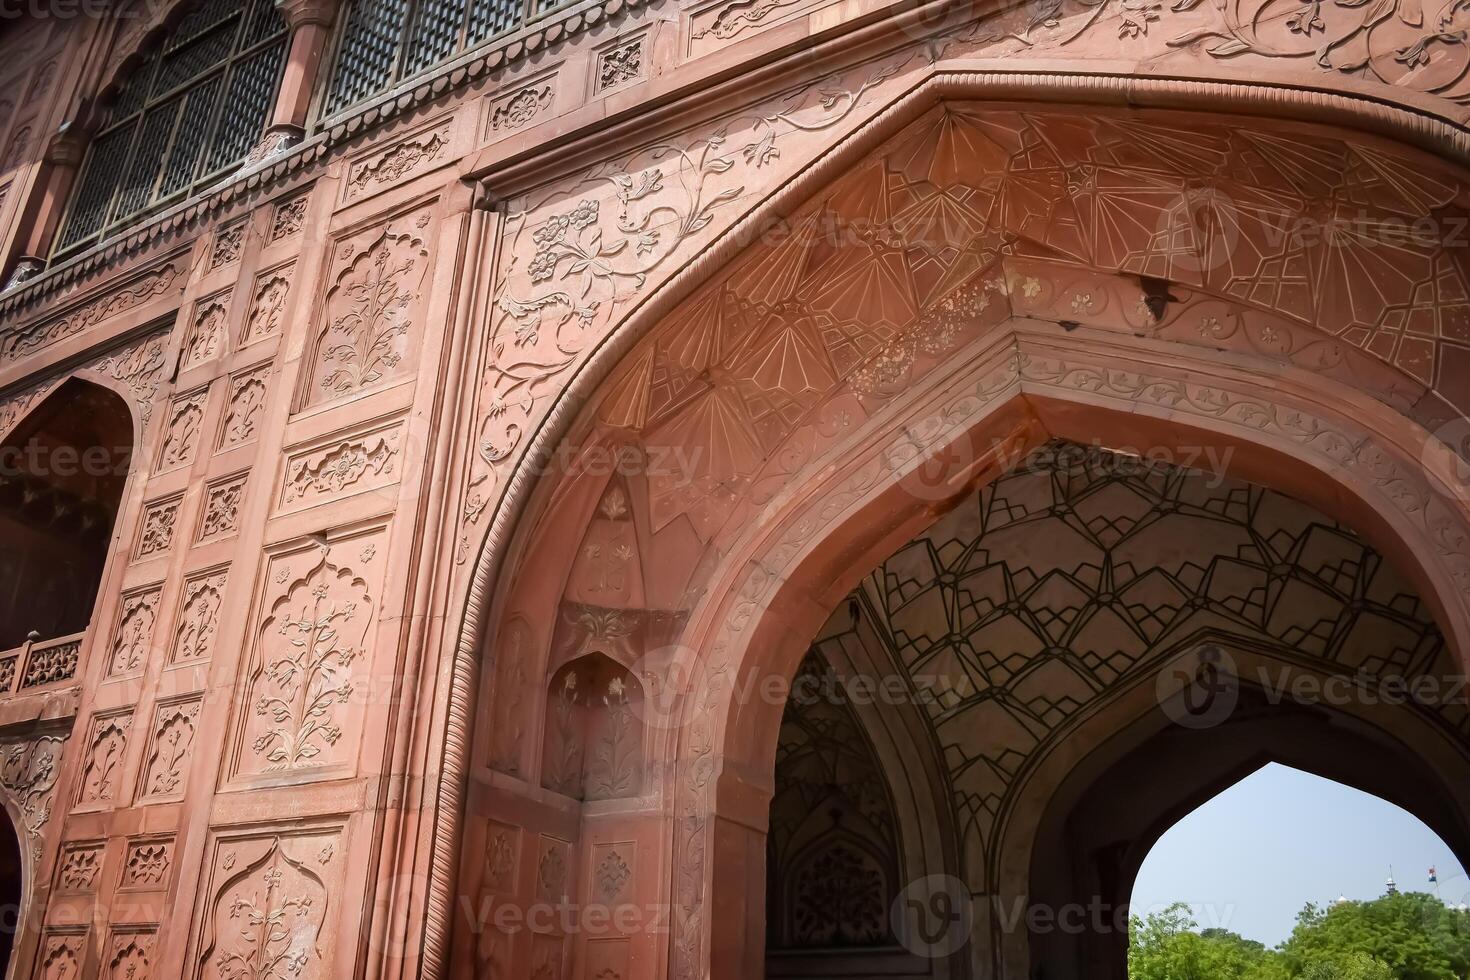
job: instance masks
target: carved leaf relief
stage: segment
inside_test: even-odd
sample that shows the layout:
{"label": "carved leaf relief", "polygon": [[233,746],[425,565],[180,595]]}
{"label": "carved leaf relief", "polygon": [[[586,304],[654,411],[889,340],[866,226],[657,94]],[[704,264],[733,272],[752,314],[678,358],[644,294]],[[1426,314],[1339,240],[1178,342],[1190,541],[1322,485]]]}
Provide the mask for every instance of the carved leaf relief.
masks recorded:
{"label": "carved leaf relief", "polygon": [[160,704],[157,709],[142,781],[141,798],[175,797],[182,795],[203,701],[195,699]]}
{"label": "carved leaf relief", "polygon": [[128,674],[142,669],[148,662],[161,596],[161,588],[156,588],[126,596],[122,600],[118,623],[110,651],[108,671],[110,675]]}
{"label": "carved leaf relief", "polygon": [[78,806],[89,806],[111,803],[118,798],[133,717],[131,710],[97,716],[94,720],[86,750],[87,754],[82,773],[82,781],[78,797]]}
{"label": "carved leaf relief", "polygon": [[326,975],[330,945],[321,941],[336,908],[331,891],[340,884],[337,832],[319,832],[273,835],[217,842],[213,864],[213,893],[207,909],[207,942],[198,965],[198,976],[207,980],[315,980]]}
{"label": "carved leaf relief", "polygon": [[431,225],[428,212],[397,221],[363,244],[359,252],[351,241],[338,250],[339,258],[344,259],[327,296],[323,330],[318,338],[308,399],[313,402],[352,394],[410,372],[414,366],[408,361],[423,325],[418,321],[424,283],[429,266],[426,229]]}
{"label": "carved leaf relief", "polygon": [[[383,556],[376,541],[358,539],[278,560],[272,571],[270,612],[258,630],[248,695],[241,707],[243,728],[237,772],[250,774],[309,770],[350,761],[357,748],[353,737],[363,705],[354,695],[361,683],[377,610],[375,592],[382,573]],[[336,554],[340,551],[351,559],[351,566]]]}
{"label": "carved leaf relief", "polygon": [[186,581],[170,663],[177,663],[208,659],[212,652],[212,646],[217,629],[227,577],[226,571],[218,571]]}

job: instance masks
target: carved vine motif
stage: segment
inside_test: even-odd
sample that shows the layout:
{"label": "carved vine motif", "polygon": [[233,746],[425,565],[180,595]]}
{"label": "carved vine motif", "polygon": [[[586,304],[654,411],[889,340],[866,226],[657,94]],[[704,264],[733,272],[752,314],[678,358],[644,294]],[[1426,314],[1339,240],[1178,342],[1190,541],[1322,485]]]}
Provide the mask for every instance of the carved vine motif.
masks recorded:
{"label": "carved vine motif", "polygon": [[231,378],[230,392],[220,437],[220,448],[230,448],[247,442],[255,436],[257,424],[266,402],[270,370],[268,366]]}
{"label": "carved vine motif", "polygon": [[317,941],[327,901],[325,884],[315,870],[285,852],[286,841],[275,839],[264,855],[233,876],[219,896],[215,912],[219,937],[211,960],[221,980],[295,980],[312,961],[321,959]]}
{"label": "carved vine motif", "polygon": [[404,141],[373,158],[352,167],[347,183],[349,196],[360,194],[371,184],[391,183],[436,160],[450,144],[451,125],[446,123],[431,132]]}
{"label": "carved vine motif", "polygon": [[207,658],[210,654],[218,622],[227,573],[219,572],[192,580],[186,583],[171,662],[182,662]]}
{"label": "carved vine motif", "polygon": [[147,797],[172,796],[182,792],[202,703],[198,699],[162,705],[155,719],[151,748],[146,764],[143,780],[143,795]]}
{"label": "carved vine motif", "polygon": [[67,737],[41,736],[31,741],[5,746],[0,754],[0,784],[22,815],[24,828],[30,841],[33,855],[39,858],[45,825],[51,813],[53,796]]}
{"label": "carved vine motif", "polygon": [[18,394],[11,396],[0,402],[0,437],[4,437],[36,405],[46,396],[54,385],[54,382],[44,382]]}
{"label": "carved vine motif", "polygon": [[144,592],[124,597],[109,662],[109,673],[115,675],[127,673],[141,669],[147,661],[161,596],[161,589],[155,588]]}
{"label": "carved vine motif", "polygon": [[119,782],[133,720],[132,711],[101,715],[94,720],[82,776],[82,783],[77,802],[84,805],[110,803],[118,796]]}
{"label": "carved vine motif", "polygon": [[[1426,92],[1465,105],[1470,104],[1470,49],[1467,45],[1470,12],[1461,0],[1444,0],[1436,5],[1403,0],[1367,5],[1345,0],[1216,0],[1215,8],[1223,24],[1195,30],[1170,40],[1171,46],[1199,45],[1214,58],[1226,58],[1247,53],[1284,59],[1309,59],[1319,69]],[[1202,0],[1176,0],[1170,10],[1181,12],[1196,9]]]}
{"label": "carved vine motif", "polygon": [[[339,276],[328,299],[328,323],[319,347],[318,392],[334,397],[359,391],[396,373],[403,359],[410,331],[415,328],[411,315],[428,268],[426,244],[417,233],[385,230],[373,243],[357,254]],[[416,230],[427,226],[428,215],[420,215]]]}
{"label": "carved vine motif", "polygon": [[0,363],[16,360],[68,337],[78,334],[116,315],[144,304],[167,293],[176,287],[181,289],[186,279],[187,266],[180,259],[144,273],[118,289],[57,318],[0,332]]}
{"label": "carved vine motif", "polygon": [[336,714],[353,693],[352,666],[366,651],[363,642],[375,609],[365,580],[323,558],[306,575],[296,581],[276,604],[262,629],[264,655],[256,685],[255,714],[268,721],[270,727],[254,739],[251,747],[271,771],[323,764],[316,760],[341,738],[342,728]]}
{"label": "carved vine motif", "polygon": [[166,332],[161,332],[138,341],[114,354],[110,354],[95,363],[93,369],[126,385],[133,393],[135,405],[145,429],[150,421],[155,397],[161,384],[163,369],[166,362]]}
{"label": "carved vine motif", "polygon": [[[512,256],[497,288],[498,316],[482,386],[476,456],[456,560],[467,559],[471,531],[494,499],[493,473],[515,452],[541,400],[553,389],[552,380],[580,358],[590,341],[599,338],[655,270],[712,225],[718,210],[745,191],[735,175],[771,165],[779,156],[779,140],[794,132],[818,132],[841,124],[860,106],[871,91],[898,73],[898,65],[887,65],[847,90],[834,89],[834,80],[823,80],[782,96],[770,108],[723,123],[716,131],[683,144],[657,143],[616,162],[593,167],[570,186],[524,205],[507,219],[508,250]],[[570,208],[548,213],[549,206],[601,187],[610,189],[616,211],[607,213],[598,198],[584,197]],[[726,134],[744,125],[754,137],[731,153]]]}

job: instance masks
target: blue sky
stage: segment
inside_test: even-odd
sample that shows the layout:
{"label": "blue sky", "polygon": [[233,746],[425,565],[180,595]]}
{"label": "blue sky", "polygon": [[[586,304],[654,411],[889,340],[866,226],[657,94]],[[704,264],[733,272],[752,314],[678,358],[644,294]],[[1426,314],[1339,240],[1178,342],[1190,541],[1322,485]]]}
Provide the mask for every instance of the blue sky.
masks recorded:
{"label": "blue sky", "polygon": [[1272,946],[1289,936],[1297,913],[1306,901],[1327,902],[1345,894],[1349,899],[1369,899],[1382,894],[1390,866],[1401,890],[1433,891],[1426,878],[1429,865],[1437,866],[1442,898],[1448,902],[1470,901],[1470,880],[1441,839],[1409,812],[1371,795],[1274,763],[1246,778],[1181,820],[1160,839],[1143,864],[1131,899],[1136,914],[1181,900],[1190,904],[1201,927],[1218,925]]}

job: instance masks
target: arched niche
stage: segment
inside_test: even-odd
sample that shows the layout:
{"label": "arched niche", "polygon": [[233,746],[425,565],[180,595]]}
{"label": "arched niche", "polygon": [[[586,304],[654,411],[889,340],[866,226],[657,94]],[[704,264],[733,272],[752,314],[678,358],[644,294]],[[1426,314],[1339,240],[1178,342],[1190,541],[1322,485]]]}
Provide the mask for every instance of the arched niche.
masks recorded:
{"label": "arched niche", "polygon": [[0,539],[6,543],[0,550],[0,651],[19,647],[29,639],[44,641],[83,632],[90,623],[133,453],[134,421],[125,400],[111,390],[84,380],[69,379],[31,410],[0,442]]}
{"label": "arched niche", "polygon": [[551,678],[547,691],[543,733],[542,784],[544,788],[578,800],[605,800],[639,796],[644,784],[643,692],[641,682],[623,666],[601,652],[590,652],[560,667]]}

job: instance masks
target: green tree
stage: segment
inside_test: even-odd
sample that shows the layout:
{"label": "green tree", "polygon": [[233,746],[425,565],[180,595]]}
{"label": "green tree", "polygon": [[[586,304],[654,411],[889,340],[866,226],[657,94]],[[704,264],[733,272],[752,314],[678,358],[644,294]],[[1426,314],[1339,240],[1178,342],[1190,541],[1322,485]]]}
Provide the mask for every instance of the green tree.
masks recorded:
{"label": "green tree", "polygon": [[1308,969],[1329,969],[1333,963],[1343,964],[1348,954],[1363,954],[1386,965],[1393,980],[1463,980],[1470,972],[1470,920],[1466,913],[1447,908],[1439,899],[1421,892],[1387,895],[1368,902],[1344,902],[1325,909],[1310,904],[1304,909],[1290,938],[1280,948],[1293,976],[1308,977]]}
{"label": "green tree", "polygon": [[1130,922],[1129,963],[1129,980],[1276,980],[1284,975],[1267,972],[1267,961],[1275,956],[1260,944],[1223,929],[1211,929],[1200,932],[1186,905],[1179,903],[1143,919],[1134,916]]}

